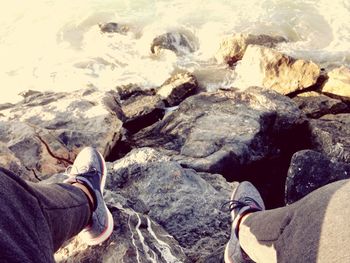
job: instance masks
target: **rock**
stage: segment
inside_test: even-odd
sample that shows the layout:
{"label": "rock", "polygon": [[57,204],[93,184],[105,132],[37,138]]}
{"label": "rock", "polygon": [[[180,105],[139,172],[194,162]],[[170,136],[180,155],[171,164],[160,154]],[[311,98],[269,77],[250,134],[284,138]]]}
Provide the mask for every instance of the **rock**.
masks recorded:
{"label": "rock", "polygon": [[312,118],[318,118],[324,115],[329,114],[335,114],[344,112],[349,111],[349,107],[343,102],[337,99],[333,99],[329,97],[316,92],[306,92],[300,94],[293,98],[293,99],[298,105],[301,110],[305,113],[307,117]]}
{"label": "rock", "polygon": [[91,88],[90,90],[83,90],[67,93],[62,92],[58,93],[51,92],[43,93],[36,93],[26,96],[23,101],[10,108],[0,111],[0,142],[7,147],[12,154],[20,161],[22,166],[32,173],[32,177],[40,177],[46,174],[53,174],[61,171],[75,159],[76,154],[80,151],[82,147],[89,146],[97,147],[104,156],[108,155],[120,137],[122,123],[117,117],[119,109],[117,94],[112,92],[100,92]]}
{"label": "rock", "polygon": [[310,120],[310,125],[312,145],[314,149],[326,155],[330,159],[342,162],[350,162],[350,114],[338,114],[336,115],[326,115],[318,119]]}
{"label": "rock", "polygon": [[269,47],[271,48],[276,46],[276,44],[287,41],[286,39],[280,36],[258,35],[249,34],[245,34],[239,33],[241,34],[235,34],[231,36],[225,38],[220,45],[219,49],[215,56],[216,60],[220,63],[226,63],[232,65],[242,58],[249,44],[250,45],[259,45]]}
{"label": "rock", "polygon": [[155,95],[156,93],[154,89],[144,89],[139,86],[135,84],[127,84],[129,85],[124,85],[116,87],[116,89],[121,100],[126,100],[133,96],[144,95]]}
{"label": "rock", "polygon": [[297,201],[311,192],[329,183],[340,180],[350,178],[350,165],[345,163],[332,161],[320,153],[310,150],[305,150],[296,153],[293,155],[286,180],[286,204],[291,204]]}
{"label": "rock", "polygon": [[112,236],[109,239],[98,246],[88,246],[83,243],[79,236],[75,238],[68,244],[59,250],[55,255],[55,262],[62,262],[71,263],[80,262],[84,262],[88,259],[89,262],[123,262],[127,263],[140,262],[158,262],[163,263],[172,262],[176,263],[187,262],[187,257],[183,252],[177,241],[157,223],[145,214],[139,213],[130,208],[125,204],[123,204],[124,198],[119,195],[110,192],[107,200],[107,204],[112,213],[114,220],[114,228]]}
{"label": "rock", "polygon": [[[56,254],[56,260],[66,262],[78,262],[82,259],[87,258],[92,262],[206,262],[210,259],[218,263],[222,258],[224,247],[229,238],[231,222],[229,213],[221,211],[221,206],[229,197],[236,183],[227,183],[222,176],[196,172],[190,169],[185,169],[175,162],[169,160],[169,158],[150,148],[141,148],[133,151],[123,158],[113,163],[107,163],[109,173],[106,183],[105,199],[112,212],[115,224],[112,237],[99,246],[88,247],[82,243],[79,237],[74,240]],[[62,180],[61,176],[57,176],[56,182]],[[54,177],[50,177],[52,183]]]}
{"label": "rock", "polygon": [[272,49],[255,45],[249,45],[247,48],[240,65],[236,67],[237,78],[241,80],[247,86],[261,86],[270,89],[272,89],[284,95],[310,87],[316,83],[320,74],[320,70],[319,66],[312,62],[299,59],[298,60],[278,52]]}
{"label": "rock", "polygon": [[350,101],[350,68],[343,66],[342,67],[334,69],[328,73],[328,79],[324,86],[323,85],[322,92],[323,92],[331,96],[339,97],[340,98],[346,101]]}
{"label": "rock", "polygon": [[169,32],[158,36],[153,39],[151,46],[151,52],[155,54],[159,52],[159,50],[163,49],[167,49],[172,51],[176,53],[178,55],[182,55],[188,53],[194,52],[195,48],[189,37],[183,33],[177,32]]}
{"label": "rock", "polygon": [[126,100],[122,104],[122,109],[125,115],[126,119],[123,125],[126,129],[132,133],[134,133],[154,123],[160,119],[163,118],[165,110],[165,106],[160,96],[156,95],[155,96],[149,95],[135,95],[137,96],[132,96]]}
{"label": "rock", "polygon": [[145,146],[157,149],[168,155],[185,167],[189,167],[199,171],[223,174],[233,180],[237,180],[240,173],[240,169],[253,163],[280,155],[283,138],[298,127],[303,121],[302,114],[292,100],[275,92],[255,87],[251,87],[244,92],[233,90],[202,93],[190,97],[181,103],[176,111],[169,113],[162,120],[150,127],[142,130],[133,136],[131,144],[135,147]]}
{"label": "rock", "polygon": [[110,22],[106,23],[100,23],[99,26],[102,33],[116,33],[125,34],[129,31],[129,27],[126,25],[121,25],[117,23],[113,22]]}
{"label": "rock", "polygon": [[164,82],[161,86],[157,91],[157,94],[161,96],[165,100],[166,106],[170,106],[170,107],[178,105],[182,101],[189,96],[194,94],[198,89],[198,83],[196,78],[192,74],[185,72],[187,73],[180,73],[173,76]]}
{"label": "rock", "polygon": [[23,178],[23,179],[35,181],[37,179],[33,177],[32,178],[30,172],[22,166],[21,162],[7,147],[5,143],[0,142],[0,167],[3,167],[13,172]]}

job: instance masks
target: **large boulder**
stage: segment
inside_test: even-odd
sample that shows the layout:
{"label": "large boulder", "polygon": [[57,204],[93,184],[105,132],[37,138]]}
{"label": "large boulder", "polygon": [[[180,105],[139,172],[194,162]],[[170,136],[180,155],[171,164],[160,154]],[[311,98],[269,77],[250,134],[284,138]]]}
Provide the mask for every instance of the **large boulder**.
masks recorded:
{"label": "large boulder", "polygon": [[0,142],[8,148],[11,152],[35,178],[45,174],[52,174],[61,171],[74,160],[77,153],[84,147],[89,145],[95,147],[106,157],[120,138],[122,123],[118,117],[121,113],[117,95],[112,92],[101,92],[94,89],[66,93],[62,92],[57,93],[51,92],[32,92],[23,94],[25,100],[11,107],[0,111]]}
{"label": "large boulder", "polygon": [[259,45],[269,47],[271,48],[276,46],[276,44],[287,41],[286,39],[280,36],[258,35],[249,34],[245,34],[239,33],[225,38],[221,43],[218,51],[215,56],[216,60],[220,63],[226,63],[232,65],[242,58],[249,44],[250,45]]}
{"label": "large boulder", "polygon": [[175,32],[177,31],[173,32],[168,32],[160,35],[154,38],[151,45],[151,52],[155,54],[159,53],[160,49],[165,49],[173,51],[175,54],[179,55],[183,55],[187,53],[190,53],[195,51],[195,46],[193,42],[189,37],[188,35],[181,32]]}
{"label": "large boulder", "polygon": [[179,73],[171,77],[164,82],[157,90],[157,94],[162,97],[165,102],[167,106],[176,106],[186,98],[195,93],[198,89],[198,84],[197,80],[195,76],[187,72],[183,73]]}
{"label": "large boulder", "polygon": [[[273,91],[266,90],[256,87],[251,87],[245,91],[231,90],[203,93],[188,98],[180,104],[177,110],[166,115],[162,120],[150,127],[142,130],[133,136],[131,144],[135,147],[148,146],[157,149],[170,156],[186,167],[192,168],[199,171],[224,174],[232,180],[237,178],[240,174],[240,169],[249,165],[269,158],[273,158],[281,154],[281,146],[286,135],[295,130],[304,121],[300,111],[292,100]],[[300,138],[295,138],[296,144]]]}
{"label": "large boulder", "polygon": [[236,69],[237,77],[244,85],[249,86],[255,85],[260,86],[277,91],[278,92],[285,95],[297,91],[305,89],[317,83],[317,80],[320,75],[320,67],[313,62],[300,59],[295,59],[270,48],[254,45],[249,45],[246,50],[240,64]]}
{"label": "large boulder", "polygon": [[169,158],[150,148],[144,148],[131,151],[126,157],[108,165],[109,171],[106,184],[107,192],[105,199],[112,212],[115,224],[112,236],[108,241],[100,246],[87,248],[77,239],[67,247],[62,249],[57,257],[69,257],[66,262],[76,262],[87,256],[91,262],[149,262],[153,257],[153,262],[208,262],[208,258],[214,262],[218,262],[222,259],[224,247],[229,238],[230,232],[230,217],[229,213],[221,211],[221,206],[229,197],[236,184],[227,183],[223,177],[216,174],[198,173],[190,169],[184,169],[177,163],[169,160]]}
{"label": "large boulder", "polygon": [[304,112],[307,117],[312,118],[318,118],[324,115],[329,114],[333,114],[342,113],[350,110],[347,104],[338,99],[334,99],[324,95],[317,92],[312,91],[310,92],[301,93],[292,99],[297,103],[299,108]]}
{"label": "large boulder", "polygon": [[314,149],[324,154],[329,158],[339,161],[344,162],[350,162],[350,114],[338,114],[336,115],[326,115],[318,119],[310,120],[311,139],[313,148]]}
{"label": "large boulder", "polygon": [[335,181],[350,178],[350,164],[333,161],[320,153],[310,150],[305,150],[298,152],[293,155],[286,180],[286,204],[294,203],[311,192],[325,185]]}
{"label": "large boulder", "polygon": [[322,92],[323,92],[332,96],[338,97],[344,100],[349,101],[350,101],[350,68],[343,66],[342,67],[334,69],[328,73],[328,79],[324,86],[323,85]]}

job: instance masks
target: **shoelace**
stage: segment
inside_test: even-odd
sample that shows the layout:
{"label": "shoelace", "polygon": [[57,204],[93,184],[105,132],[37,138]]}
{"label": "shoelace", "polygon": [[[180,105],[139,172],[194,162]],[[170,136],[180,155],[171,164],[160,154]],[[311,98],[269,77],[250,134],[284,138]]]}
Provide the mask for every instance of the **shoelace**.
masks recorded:
{"label": "shoelace", "polygon": [[[240,200],[231,200],[226,202],[222,204],[221,209],[224,212],[230,212],[236,209],[241,209],[242,207],[249,206],[249,207],[261,210],[261,208],[254,199],[253,199],[249,197],[245,197]],[[226,207],[228,208],[225,208]]]}
{"label": "shoelace", "polygon": [[[84,175],[88,174],[95,175],[97,173],[99,173],[96,168],[92,167],[84,166],[79,168],[73,165],[69,165],[66,169],[65,173],[70,177],[76,177],[76,176],[84,174]],[[75,169],[75,173],[72,173],[73,169]]]}

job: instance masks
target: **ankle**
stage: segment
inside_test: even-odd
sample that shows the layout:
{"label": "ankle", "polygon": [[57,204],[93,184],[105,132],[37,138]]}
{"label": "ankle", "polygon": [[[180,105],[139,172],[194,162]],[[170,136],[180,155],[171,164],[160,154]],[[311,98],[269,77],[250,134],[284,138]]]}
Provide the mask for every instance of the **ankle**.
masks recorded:
{"label": "ankle", "polygon": [[88,198],[91,210],[92,212],[94,207],[95,207],[95,203],[93,197],[90,192],[88,188],[83,184],[76,182],[77,183],[72,183],[72,185],[82,190],[87,197]]}

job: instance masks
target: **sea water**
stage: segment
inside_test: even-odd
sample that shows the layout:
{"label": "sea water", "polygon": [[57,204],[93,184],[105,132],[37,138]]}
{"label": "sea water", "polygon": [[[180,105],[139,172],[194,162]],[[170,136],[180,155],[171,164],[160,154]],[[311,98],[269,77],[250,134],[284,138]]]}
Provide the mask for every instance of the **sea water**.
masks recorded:
{"label": "sea water", "polygon": [[[133,83],[148,89],[162,84],[172,73],[184,70],[194,73],[203,87],[212,91],[220,87],[230,87],[234,85],[235,77],[234,71],[226,66],[217,64],[214,56],[223,38],[234,33],[245,33],[279,35],[283,36],[289,40],[277,47],[280,51],[298,58],[310,59],[324,67],[333,67],[339,65],[350,65],[350,0],[216,0],[210,1],[196,0],[18,0],[4,1],[2,2],[0,13],[0,84],[1,90],[0,103],[18,101],[20,92],[30,89],[37,90],[70,91],[93,86],[103,90],[109,90],[118,86]],[[156,55],[150,53],[150,45],[155,37],[166,32],[184,32],[190,36],[196,48],[195,52],[177,56],[171,52],[162,52]],[[105,22],[115,22],[128,25],[131,30],[126,34],[102,34],[98,25]]]}

